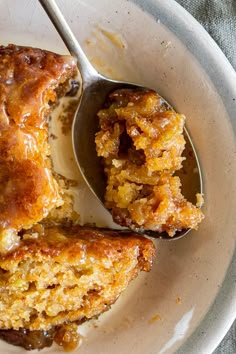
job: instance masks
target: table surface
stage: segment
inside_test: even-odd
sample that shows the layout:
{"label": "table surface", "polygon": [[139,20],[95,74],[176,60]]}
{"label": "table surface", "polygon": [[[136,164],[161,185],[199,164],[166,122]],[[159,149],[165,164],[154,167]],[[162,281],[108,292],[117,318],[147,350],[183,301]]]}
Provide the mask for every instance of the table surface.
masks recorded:
{"label": "table surface", "polygon": [[[236,71],[236,0],[175,0],[181,5],[190,13],[194,16],[197,20],[207,31],[219,46],[226,56]],[[214,354],[236,354],[236,320],[230,330],[222,341],[218,348],[214,352]]]}

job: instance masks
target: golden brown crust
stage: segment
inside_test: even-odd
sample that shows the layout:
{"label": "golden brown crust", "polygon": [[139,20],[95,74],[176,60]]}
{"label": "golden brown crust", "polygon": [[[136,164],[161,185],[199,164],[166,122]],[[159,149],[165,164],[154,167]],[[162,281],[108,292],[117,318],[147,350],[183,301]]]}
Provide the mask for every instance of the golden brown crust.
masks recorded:
{"label": "golden brown crust", "polygon": [[26,235],[17,249],[0,258],[0,270],[1,274],[0,283],[1,291],[0,328],[4,329],[24,327],[31,330],[48,329],[54,326],[60,325],[67,321],[82,321],[98,315],[108,309],[111,304],[115,302],[118,297],[132,279],[136,277],[141,270],[150,271],[155,249],[153,243],[149,240],[134,233],[121,233],[114,231],[84,228],[77,226],[72,228],[50,228],[45,230],[44,236],[40,235],[35,239],[35,234],[30,235],[30,230]]}
{"label": "golden brown crust", "polygon": [[16,46],[17,45],[10,45],[6,47],[0,45],[0,104],[1,120],[0,118],[1,127],[5,127],[11,121],[20,126],[30,126],[36,128],[45,128],[45,110],[48,114],[48,102],[56,100],[56,94],[53,90],[60,84],[67,80],[68,76],[75,72],[76,66],[76,60],[70,56],[64,56],[36,48]]}
{"label": "golden brown crust", "polygon": [[0,230],[2,239],[0,241],[0,251],[4,250],[4,241],[6,245],[6,249],[11,247],[4,238],[7,230],[16,232],[23,228],[27,228],[47,215],[50,210],[61,202],[61,198],[59,194],[59,188],[52,174],[49,156],[50,150],[48,143],[47,115],[50,109],[50,103],[56,100],[56,90],[75,74],[76,66],[76,60],[69,56],[63,56],[39,49],[10,45],[6,47],[0,46],[0,177]]}

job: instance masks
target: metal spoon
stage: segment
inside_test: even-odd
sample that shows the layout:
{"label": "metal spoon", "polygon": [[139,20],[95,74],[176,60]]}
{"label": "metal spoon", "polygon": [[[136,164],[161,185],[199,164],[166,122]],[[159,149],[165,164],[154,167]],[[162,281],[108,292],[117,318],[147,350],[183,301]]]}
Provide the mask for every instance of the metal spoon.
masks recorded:
{"label": "metal spoon", "polygon": [[[54,25],[69,51],[71,55],[75,56],[78,61],[78,66],[82,79],[82,92],[79,104],[74,120],[72,130],[72,135],[74,154],[81,173],[94,195],[104,204],[105,187],[106,187],[102,168],[96,152],[95,141],[95,134],[98,129],[98,124],[97,113],[102,107],[108,94],[112,91],[119,88],[133,88],[146,89],[141,86],[130,83],[117,81],[109,79],[103,76],[96,71],[87,58],[54,0],[39,0],[39,1]],[[186,158],[183,168],[179,173],[181,180],[183,193],[189,201],[195,202],[195,197],[196,193],[202,193],[202,179],[200,167],[196,152],[188,132],[185,128],[186,147],[185,152]],[[177,232],[174,237],[169,237],[166,232],[160,233],[148,230],[144,233],[155,238],[161,238],[171,240],[185,236],[190,230],[188,229]],[[173,109],[168,102],[164,100],[168,108]]]}

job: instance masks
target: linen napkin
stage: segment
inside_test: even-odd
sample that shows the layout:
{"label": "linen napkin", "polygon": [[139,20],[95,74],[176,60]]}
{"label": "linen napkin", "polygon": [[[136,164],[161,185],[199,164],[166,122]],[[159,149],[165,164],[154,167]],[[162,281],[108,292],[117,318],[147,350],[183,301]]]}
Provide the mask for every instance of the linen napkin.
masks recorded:
{"label": "linen napkin", "polygon": [[180,4],[198,20],[216,42],[224,53],[236,71],[236,0],[175,0]]}

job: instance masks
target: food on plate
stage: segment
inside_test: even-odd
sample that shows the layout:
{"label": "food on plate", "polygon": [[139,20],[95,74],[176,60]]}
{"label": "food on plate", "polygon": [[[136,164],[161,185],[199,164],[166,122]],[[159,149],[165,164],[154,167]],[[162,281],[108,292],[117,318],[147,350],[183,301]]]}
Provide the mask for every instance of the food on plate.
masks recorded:
{"label": "food on plate", "polygon": [[[0,337],[10,343],[29,349],[40,349],[51,345],[54,340],[66,350],[74,349],[79,343],[81,338],[77,330],[77,325],[108,310],[139,272],[150,270],[155,250],[153,242],[132,232],[122,232],[78,226],[78,216],[73,207],[73,201],[65,191],[71,184],[75,185],[76,181],[71,181],[57,174],[53,169],[50,153],[49,136],[49,114],[58,102],[59,98],[65,95],[73,96],[78,87],[77,80],[78,71],[76,61],[73,57],[53,53],[40,49],[11,45],[0,47],[0,235]],[[71,112],[65,110],[63,117],[64,128],[69,126],[71,121]]]}
{"label": "food on plate", "polygon": [[64,56],[33,48],[10,45],[0,47],[0,168],[0,252],[4,253],[18,245],[20,241],[17,233],[23,228],[27,229],[47,216],[52,209],[63,204],[60,188],[53,174],[50,157],[50,148],[48,142],[48,124],[47,120],[52,106],[60,96],[64,95],[70,88],[70,82],[77,73],[76,60],[70,56]]}
{"label": "food on plate", "polygon": [[[187,201],[181,193],[181,182],[179,177],[173,174],[181,168],[183,159],[182,154],[185,147],[185,141],[183,131],[186,117],[173,111],[156,92],[149,90],[121,89],[115,91],[110,94],[104,107],[98,113],[100,127],[95,139],[98,156],[102,157],[107,183],[105,198],[105,205],[112,213],[114,221],[121,225],[137,231],[151,230],[158,232],[167,232],[170,237],[175,235],[176,231],[184,229],[196,229],[204,217],[200,208]],[[202,196],[198,195],[197,200]]]}
{"label": "food on plate", "polygon": [[[55,227],[41,229],[41,231],[29,230],[24,233],[20,246],[0,258],[0,285],[1,291],[0,328],[4,329],[49,331],[62,325],[74,322],[81,323],[109,309],[128,285],[130,281],[136,277],[140,271],[150,271],[155,248],[151,241],[133,232],[126,232],[120,233],[116,231],[90,228],[84,228],[79,226],[69,227]],[[0,331],[0,337],[5,333]]]}

